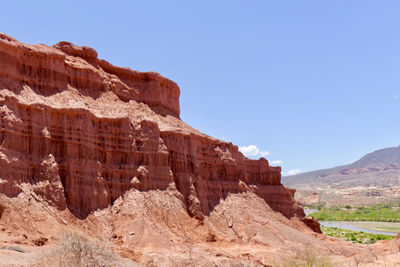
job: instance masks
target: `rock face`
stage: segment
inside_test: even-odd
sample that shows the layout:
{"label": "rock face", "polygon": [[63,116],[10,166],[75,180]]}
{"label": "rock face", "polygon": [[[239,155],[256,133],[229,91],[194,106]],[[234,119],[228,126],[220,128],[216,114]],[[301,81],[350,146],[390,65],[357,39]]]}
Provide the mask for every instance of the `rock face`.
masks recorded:
{"label": "rock face", "polygon": [[139,72],[114,66],[103,60],[98,59],[96,51],[88,47],[80,47],[67,42],[61,42],[53,46],[23,44],[8,36],[0,33],[0,192],[9,197],[15,197],[27,186],[33,187],[37,195],[61,210],[67,208],[77,217],[84,218],[94,210],[106,208],[127,191],[133,188],[140,191],[159,190],[175,187],[182,195],[187,210],[191,216],[201,220],[212,211],[215,206],[230,193],[252,191],[265,200],[269,206],[289,218],[295,216],[304,217],[303,211],[294,201],[294,191],[283,186],[280,182],[280,167],[271,167],[265,159],[251,160],[244,157],[235,145],[205,135],[188,126],[179,119],[179,88],[175,83],[154,72]]}

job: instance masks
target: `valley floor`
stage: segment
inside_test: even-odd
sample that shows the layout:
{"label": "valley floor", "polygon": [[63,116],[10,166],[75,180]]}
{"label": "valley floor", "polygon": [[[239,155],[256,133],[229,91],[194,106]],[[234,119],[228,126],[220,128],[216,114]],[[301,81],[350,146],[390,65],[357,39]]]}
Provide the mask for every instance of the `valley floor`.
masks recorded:
{"label": "valley floor", "polygon": [[367,244],[374,243],[380,240],[391,240],[397,235],[400,230],[400,222],[396,222],[400,219],[400,209],[399,204],[376,204],[374,205],[353,207],[349,205],[330,207],[323,207],[319,204],[314,207],[318,209],[306,209],[307,215],[319,220],[321,224],[324,234],[355,243],[362,243]]}

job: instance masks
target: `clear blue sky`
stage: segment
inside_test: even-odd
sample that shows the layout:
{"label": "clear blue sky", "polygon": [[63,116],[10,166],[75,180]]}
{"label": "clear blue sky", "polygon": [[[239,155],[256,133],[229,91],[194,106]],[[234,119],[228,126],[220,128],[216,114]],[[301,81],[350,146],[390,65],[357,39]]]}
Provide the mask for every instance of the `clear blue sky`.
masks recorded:
{"label": "clear blue sky", "polygon": [[349,163],[375,149],[400,145],[400,1],[339,0],[291,1],[215,1],[4,1],[1,8],[0,31],[26,43],[44,43],[48,45],[64,40],[95,48],[101,57],[114,64],[142,71],[156,71],[178,83],[181,89],[181,118],[190,125],[212,136],[223,138],[240,146],[256,145],[261,151],[269,151],[268,160],[281,160],[284,172],[295,169],[306,171]]}

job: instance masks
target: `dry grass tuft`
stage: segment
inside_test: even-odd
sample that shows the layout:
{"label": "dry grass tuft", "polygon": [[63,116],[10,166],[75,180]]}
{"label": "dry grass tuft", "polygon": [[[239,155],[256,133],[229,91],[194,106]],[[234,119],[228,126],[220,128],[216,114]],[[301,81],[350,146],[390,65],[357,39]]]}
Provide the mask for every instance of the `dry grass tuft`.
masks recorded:
{"label": "dry grass tuft", "polygon": [[333,267],[334,265],[332,261],[328,255],[324,255],[319,251],[315,249],[309,248],[304,249],[300,249],[296,250],[296,254],[293,256],[289,256],[282,259],[276,266],[283,267]]}
{"label": "dry grass tuft", "polygon": [[73,232],[67,232],[63,234],[63,238],[52,248],[40,254],[39,262],[39,266],[73,266],[80,267],[111,266],[116,267],[135,266],[139,266],[139,265],[127,259],[123,258],[106,248],[101,240],[91,238],[81,233],[71,231]]}

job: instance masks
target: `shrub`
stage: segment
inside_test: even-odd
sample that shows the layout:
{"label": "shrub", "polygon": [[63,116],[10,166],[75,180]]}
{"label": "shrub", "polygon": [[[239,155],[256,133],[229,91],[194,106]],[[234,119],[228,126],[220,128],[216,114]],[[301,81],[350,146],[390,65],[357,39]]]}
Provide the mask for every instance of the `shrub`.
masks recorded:
{"label": "shrub", "polygon": [[63,234],[62,239],[56,244],[54,248],[42,253],[39,258],[40,266],[74,266],[79,267],[112,266],[139,266],[129,260],[125,259],[105,248],[102,242],[99,240],[92,239],[78,232],[68,232]]}
{"label": "shrub", "polygon": [[281,262],[277,264],[277,266],[282,267],[330,267],[334,266],[329,256],[323,254],[319,251],[315,249],[311,248],[308,248],[304,249],[300,249],[296,250],[296,254],[293,256],[289,256],[283,259],[282,260]]}

